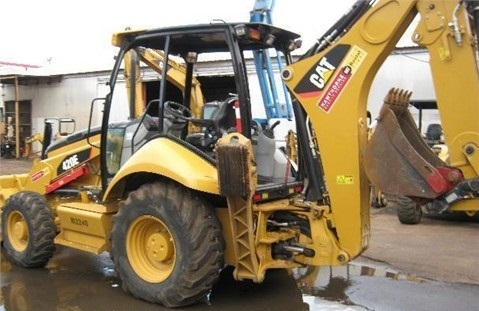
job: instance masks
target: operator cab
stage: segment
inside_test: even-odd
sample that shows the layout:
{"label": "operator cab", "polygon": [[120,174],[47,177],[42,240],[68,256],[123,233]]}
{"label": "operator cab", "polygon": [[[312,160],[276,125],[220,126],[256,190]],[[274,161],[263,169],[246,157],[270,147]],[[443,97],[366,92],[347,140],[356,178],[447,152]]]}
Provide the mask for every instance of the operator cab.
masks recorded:
{"label": "operator cab", "polygon": [[[214,155],[215,144],[223,135],[233,132],[240,133],[252,141],[258,172],[258,187],[274,188],[280,183],[282,188],[289,183],[297,186],[290,161],[285,153],[278,148],[275,142],[274,130],[263,124],[256,122],[257,107],[263,107],[261,98],[250,98],[250,88],[253,83],[258,83],[256,77],[249,80],[249,76],[256,75],[252,60],[254,51],[273,49],[282,56],[286,64],[290,64],[292,60],[290,52],[300,46],[299,35],[270,25],[259,23],[214,23],[210,24],[164,28],[145,31],[127,31],[113,35],[113,44],[121,48],[111,78],[111,97],[107,98],[111,103],[106,105],[103,125],[109,132],[102,144],[108,146],[103,157],[108,165],[104,177],[105,181],[111,179],[133,154],[150,141],[158,137],[167,137],[180,143],[213,164],[217,164]],[[225,76],[233,74],[235,81],[234,86],[228,89],[216,90],[210,93],[218,94],[217,98],[205,98],[196,79],[197,74],[206,75]],[[147,78],[160,80],[156,98],[148,99],[144,98],[144,85],[138,82]],[[162,57],[153,61],[145,56],[145,51],[153,51]],[[174,97],[168,82],[181,90],[182,98]],[[125,98],[124,88],[120,87],[113,91],[116,83],[122,80],[127,84],[127,93]],[[212,72],[208,72],[207,62],[214,61],[220,65]],[[292,191],[286,188],[277,192],[281,195]]]}

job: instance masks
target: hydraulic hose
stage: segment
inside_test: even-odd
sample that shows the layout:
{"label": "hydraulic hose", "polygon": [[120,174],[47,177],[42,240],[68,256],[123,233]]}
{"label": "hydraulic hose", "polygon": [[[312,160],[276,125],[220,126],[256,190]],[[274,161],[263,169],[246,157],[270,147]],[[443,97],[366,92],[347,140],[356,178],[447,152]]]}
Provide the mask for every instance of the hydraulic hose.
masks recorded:
{"label": "hydraulic hose", "polygon": [[302,59],[309,57],[320,52],[330,45],[351,28],[354,24],[372,5],[374,1],[362,0],[357,0],[353,6],[321,37],[317,41],[301,58]]}

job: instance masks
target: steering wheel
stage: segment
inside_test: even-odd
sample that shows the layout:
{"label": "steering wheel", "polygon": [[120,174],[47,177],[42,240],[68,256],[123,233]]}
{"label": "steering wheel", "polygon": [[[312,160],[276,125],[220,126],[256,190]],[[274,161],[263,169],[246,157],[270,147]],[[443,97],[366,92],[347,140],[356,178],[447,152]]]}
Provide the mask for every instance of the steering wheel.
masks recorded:
{"label": "steering wheel", "polygon": [[179,119],[187,121],[195,117],[194,116],[194,115],[190,109],[183,105],[172,101],[166,101],[164,104],[164,109],[173,116]]}

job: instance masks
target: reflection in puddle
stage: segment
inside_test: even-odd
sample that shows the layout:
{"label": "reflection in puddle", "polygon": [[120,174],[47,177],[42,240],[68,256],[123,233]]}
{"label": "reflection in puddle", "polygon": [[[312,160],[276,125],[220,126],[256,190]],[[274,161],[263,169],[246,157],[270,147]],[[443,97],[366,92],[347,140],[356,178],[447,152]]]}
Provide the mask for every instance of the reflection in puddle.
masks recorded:
{"label": "reflection in puddle", "polygon": [[[116,277],[112,262],[107,254],[95,255],[65,248],[60,248],[57,254],[51,259],[46,268],[32,269],[26,269],[13,265],[2,255],[1,259],[0,300],[0,311],[135,311],[169,311],[173,310],[137,299],[125,293],[121,288],[121,283]],[[295,279],[285,270],[271,270],[262,283],[256,284],[249,282],[236,282],[232,276],[232,269],[225,268],[221,273],[219,282],[215,285],[207,301],[188,307],[181,308],[181,311],[267,311],[271,310],[280,311],[310,311],[309,306],[303,300],[302,292],[297,287]]]}
{"label": "reflection in puddle", "polygon": [[[350,285],[352,281],[348,278],[342,276],[329,274],[328,281],[323,283],[322,277],[321,279],[322,274],[319,274],[312,270],[322,270],[314,268],[312,269],[307,269],[306,273],[298,279],[298,284],[303,294],[306,295],[314,296],[329,300],[330,301],[336,301],[346,305],[350,305],[352,304],[345,292]],[[312,282],[308,280],[309,276],[313,276],[315,274],[319,276]],[[331,268],[327,268],[331,273]]]}
{"label": "reflection in puddle", "polygon": [[[324,310],[368,310],[367,308],[357,305],[348,297],[347,292],[356,284],[355,279],[359,277],[378,277],[401,281],[402,280],[411,282],[424,283],[426,280],[410,274],[406,274],[394,271],[387,267],[368,265],[353,262],[345,266],[323,267],[312,267],[293,269],[293,275],[299,288],[303,294],[304,301],[309,303],[311,306],[320,307]],[[338,309],[338,304],[345,307]]]}
{"label": "reflection in puddle", "polygon": [[[88,311],[92,310],[107,311],[130,311],[135,310],[150,311],[171,310],[139,300],[124,293],[108,254],[93,255],[66,248],[60,248],[55,256],[48,264],[46,268],[34,269],[24,269],[13,265],[1,254],[0,311]],[[356,311],[373,310],[360,304],[355,293],[362,278],[380,277],[384,279],[420,282],[426,281],[414,276],[396,272],[384,267],[352,263],[346,266],[296,269],[289,274],[284,270],[271,270],[263,283],[257,284],[233,281],[231,269],[225,269],[221,275],[220,282],[215,285],[206,302],[180,310],[209,311],[219,310],[224,311],[263,311],[267,310],[284,311],[333,311],[337,310],[348,311]],[[375,291],[368,285],[365,290]]]}

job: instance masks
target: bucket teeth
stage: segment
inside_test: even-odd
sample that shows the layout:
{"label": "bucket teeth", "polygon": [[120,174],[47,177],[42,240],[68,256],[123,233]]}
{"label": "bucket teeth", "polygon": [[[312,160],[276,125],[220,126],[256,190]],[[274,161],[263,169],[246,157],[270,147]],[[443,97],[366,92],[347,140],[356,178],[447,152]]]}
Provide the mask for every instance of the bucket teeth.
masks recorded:
{"label": "bucket teeth", "polygon": [[386,107],[392,110],[397,114],[402,114],[408,107],[410,100],[410,99],[412,92],[398,88],[391,88],[384,98],[384,107]]}

